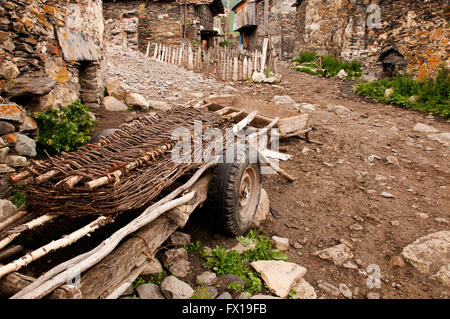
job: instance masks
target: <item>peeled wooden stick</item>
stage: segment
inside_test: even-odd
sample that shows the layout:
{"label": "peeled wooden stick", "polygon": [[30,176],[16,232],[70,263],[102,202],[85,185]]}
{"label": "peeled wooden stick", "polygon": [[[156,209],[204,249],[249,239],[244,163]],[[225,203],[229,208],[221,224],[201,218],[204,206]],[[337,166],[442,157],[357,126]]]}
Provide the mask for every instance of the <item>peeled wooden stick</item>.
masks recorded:
{"label": "peeled wooden stick", "polygon": [[56,170],[51,170],[41,175],[36,177],[35,179],[35,183],[38,184],[39,184],[51,178],[57,174],[59,172]]}
{"label": "peeled wooden stick", "polygon": [[1,231],[7,227],[23,217],[29,212],[25,211],[19,211],[14,214],[8,217],[0,223],[0,231]]}
{"label": "peeled wooden stick", "polygon": [[9,177],[11,182],[13,183],[17,183],[17,182],[25,179],[31,176],[31,173],[28,171],[23,171],[19,173],[11,174]]}
{"label": "peeled wooden stick", "polygon": [[66,179],[65,180],[63,184],[64,189],[67,190],[71,189],[78,183],[83,179],[83,176],[77,175],[73,176],[71,176]]}
{"label": "peeled wooden stick", "polygon": [[[70,267],[76,265],[89,257],[103,248],[103,245],[100,245],[90,251],[75,257],[63,263],[56,266],[35,280],[35,281],[12,297],[12,299],[19,299],[31,292],[36,288]],[[168,202],[180,194],[184,192],[193,186],[206,170],[215,165],[216,165],[216,161],[207,162],[203,167],[196,171],[192,177],[184,184],[179,187],[173,191],[168,195],[149,207],[148,209],[154,209]]]}
{"label": "peeled wooden stick", "polygon": [[233,126],[233,133],[235,133],[235,134],[245,128],[255,117],[257,113],[257,111],[253,111],[255,112],[252,112],[248,115],[242,120],[240,122]]}
{"label": "peeled wooden stick", "polygon": [[[153,150],[147,152],[139,158],[132,162],[124,166],[124,171],[128,172],[140,166],[142,162],[146,162],[155,157],[166,152],[171,150],[175,143],[169,143]],[[87,189],[91,190],[109,183],[113,180],[117,182],[124,173],[120,168],[107,175],[90,181],[84,184],[87,188]]]}
{"label": "peeled wooden stick", "polygon": [[[157,218],[163,213],[169,210],[186,203],[193,199],[195,195],[195,190],[181,197],[168,202],[152,210],[147,209],[137,218],[115,233],[100,244],[101,248],[79,263],[72,266],[34,289],[28,293],[21,296],[21,298],[30,299],[42,298],[54,289],[96,264],[114,250],[121,240],[130,234],[141,228]],[[16,299],[16,295],[10,298],[12,299]]]}
{"label": "peeled wooden stick", "polygon": [[7,274],[17,270],[25,266],[47,254],[52,251],[65,247],[73,243],[107,223],[107,217],[101,216],[94,221],[87,225],[70,234],[48,244],[43,246],[16,260],[6,265],[0,267],[0,278]]}
{"label": "peeled wooden stick", "polygon": [[268,159],[259,151],[258,150],[258,154],[259,160],[263,163],[268,164],[271,168],[275,170],[275,172],[282,176],[286,178],[290,181],[294,181],[297,179],[286,172],[278,166],[276,165]]}
{"label": "peeled wooden stick", "polygon": [[20,225],[8,231],[8,235],[1,239],[0,242],[0,250],[21,234],[23,231],[30,230],[44,224],[45,223],[57,217],[56,215],[43,215],[29,222],[22,225]]}

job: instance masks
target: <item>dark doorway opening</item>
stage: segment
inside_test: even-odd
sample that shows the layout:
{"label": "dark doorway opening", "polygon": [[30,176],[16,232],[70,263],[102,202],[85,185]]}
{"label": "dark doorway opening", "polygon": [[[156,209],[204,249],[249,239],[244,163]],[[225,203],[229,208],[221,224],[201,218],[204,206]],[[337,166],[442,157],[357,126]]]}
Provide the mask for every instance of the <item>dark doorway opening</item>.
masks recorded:
{"label": "dark doorway opening", "polygon": [[391,78],[399,74],[402,74],[405,70],[407,63],[403,56],[395,49],[390,49],[380,55],[380,61],[383,67],[383,77]]}

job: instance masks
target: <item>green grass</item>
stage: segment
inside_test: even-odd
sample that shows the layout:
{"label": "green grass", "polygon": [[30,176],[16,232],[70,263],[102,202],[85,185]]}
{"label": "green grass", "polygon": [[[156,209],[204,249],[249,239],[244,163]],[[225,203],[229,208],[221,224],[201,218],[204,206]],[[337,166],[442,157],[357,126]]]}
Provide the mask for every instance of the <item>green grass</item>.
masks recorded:
{"label": "green grass", "polygon": [[[324,76],[329,77],[336,77],[339,71],[343,69],[348,73],[347,78],[357,78],[361,77],[362,73],[360,62],[355,60],[348,62],[342,61],[330,55],[324,55],[320,56],[316,53],[311,51],[303,51],[305,52],[300,52],[298,57],[292,61],[302,65],[296,69],[299,71],[314,75]],[[310,69],[321,69],[325,70],[325,72],[321,70],[315,71]]]}
{"label": "green grass", "polygon": [[[391,80],[387,79],[383,79],[378,81],[366,82],[361,82],[356,86],[355,91],[359,95],[376,99],[382,102],[401,106],[407,108],[409,108],[424,112],[429,112],[446,118],[450,118],[450,81],[448,68],[442,67],[435,79],[431,78],[424,82],[416,81],[409,75],[401,75]],[[385,91],[388,89],[394,89],[393,93],[388,97],[385,97]],[[411,101],[410,98],[412,96],[416,97],[416,101]]]}
{"label": "green grass", "polygon": [[245,287],[235,286],[229,288],[238,290],[242,289],[252,294],[262,291],[262,282],[259,273],[253,270],[250,264],[251,262],[259,260],[286,260],[287,256],[283,253],[273,248],[273,240],[252,230],[245,235],[237,238],[242,244],[255,244],[254,248],[244,253],[240,254],[234,250],[227,250],[224,248],[217,246],[206,259],[203,265],[206,269],[214,270],[219,275],[225,275],[230,274],[238,276],[245,281]]}

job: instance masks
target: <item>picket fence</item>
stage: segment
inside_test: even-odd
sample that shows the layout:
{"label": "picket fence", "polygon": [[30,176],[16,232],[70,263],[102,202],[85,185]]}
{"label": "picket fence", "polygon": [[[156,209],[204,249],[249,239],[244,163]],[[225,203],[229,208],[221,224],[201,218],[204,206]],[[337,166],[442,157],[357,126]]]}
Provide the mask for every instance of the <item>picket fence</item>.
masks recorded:
{"label": "picket fence", "polygon": [[149,43],[147,46],[146,55],[153,59],[161,62],[179,66],[195,72],[213,75],[219,80],[228,81],[244,81],[252,78],[254,72],[259,72],[265,74],[268,70],[277,74],[276,58],[268,50],[268,39],[264,39],[263,52],[256,50],[251,52],[239,50],[238,48],[224,47],[216,46],[203,51],[201,47],[193,49],[191,45],[183,43],[178,46],[173,46],[157,43],[153,46]]}

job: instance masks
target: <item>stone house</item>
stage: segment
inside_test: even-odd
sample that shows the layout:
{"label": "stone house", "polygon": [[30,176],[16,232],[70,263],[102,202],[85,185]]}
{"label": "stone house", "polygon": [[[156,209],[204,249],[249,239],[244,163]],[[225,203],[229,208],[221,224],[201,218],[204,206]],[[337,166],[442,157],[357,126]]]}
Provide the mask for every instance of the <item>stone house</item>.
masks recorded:
{"label": "stone house", "polygon": [[360,61],[363,69],[363,79],[372,80],[391,76],[404,71],[415,76],[420,80],[425,80],[435,72],[441,64],[450,65],[449,44],[449,11],[448,0],[332,0],[328,1],[316,0],[297,0],[294,5],[297,9],[296,16],[297,31],[295,41],[295,51],[313,50],[319,53],[331,54],[344,60],[350,60],[355,59]]}
{"label": "stone house", "polygon": [[249,50],[262,49],[263,41],[265,37],[270,37],[271,45],[275,52],[280,58],[285,60],[290,59],[295,55],[294,44],[297,30],[295,16],[296,10],[293,6],[296,0],[240,0],[232,9],[234,13],[234,31],[238,31],[240,35],[240,43],[242,48]]}
{"label": "stone house", "polygon": [[102,91],[101,71],[102,67],[103,37],[103,27],[102,4],[101,0],[80,0],[75,2],[67,0],[37,0],[33,1],[19,0],[11,1],[5,0],[0,2],[0,95],[23,106],[28,109],[42,110],[71,103],[78,98],[87,105],[98,105]]}
{"label": "stone house", "polygon": [[125,37],[129,45],[145,53],[148,42],[153,43],[161,43],[167,45],[178,45],[183,39],[195,44],[211,45],[213,37],[218,33],[214,28],[214,18],[223,13],[224,9],[221,0],[170,0],[162,1],[110,0],[104,0],[103,6],[103,10],[107,27],[106,33],[107,39],[119,42]]}

